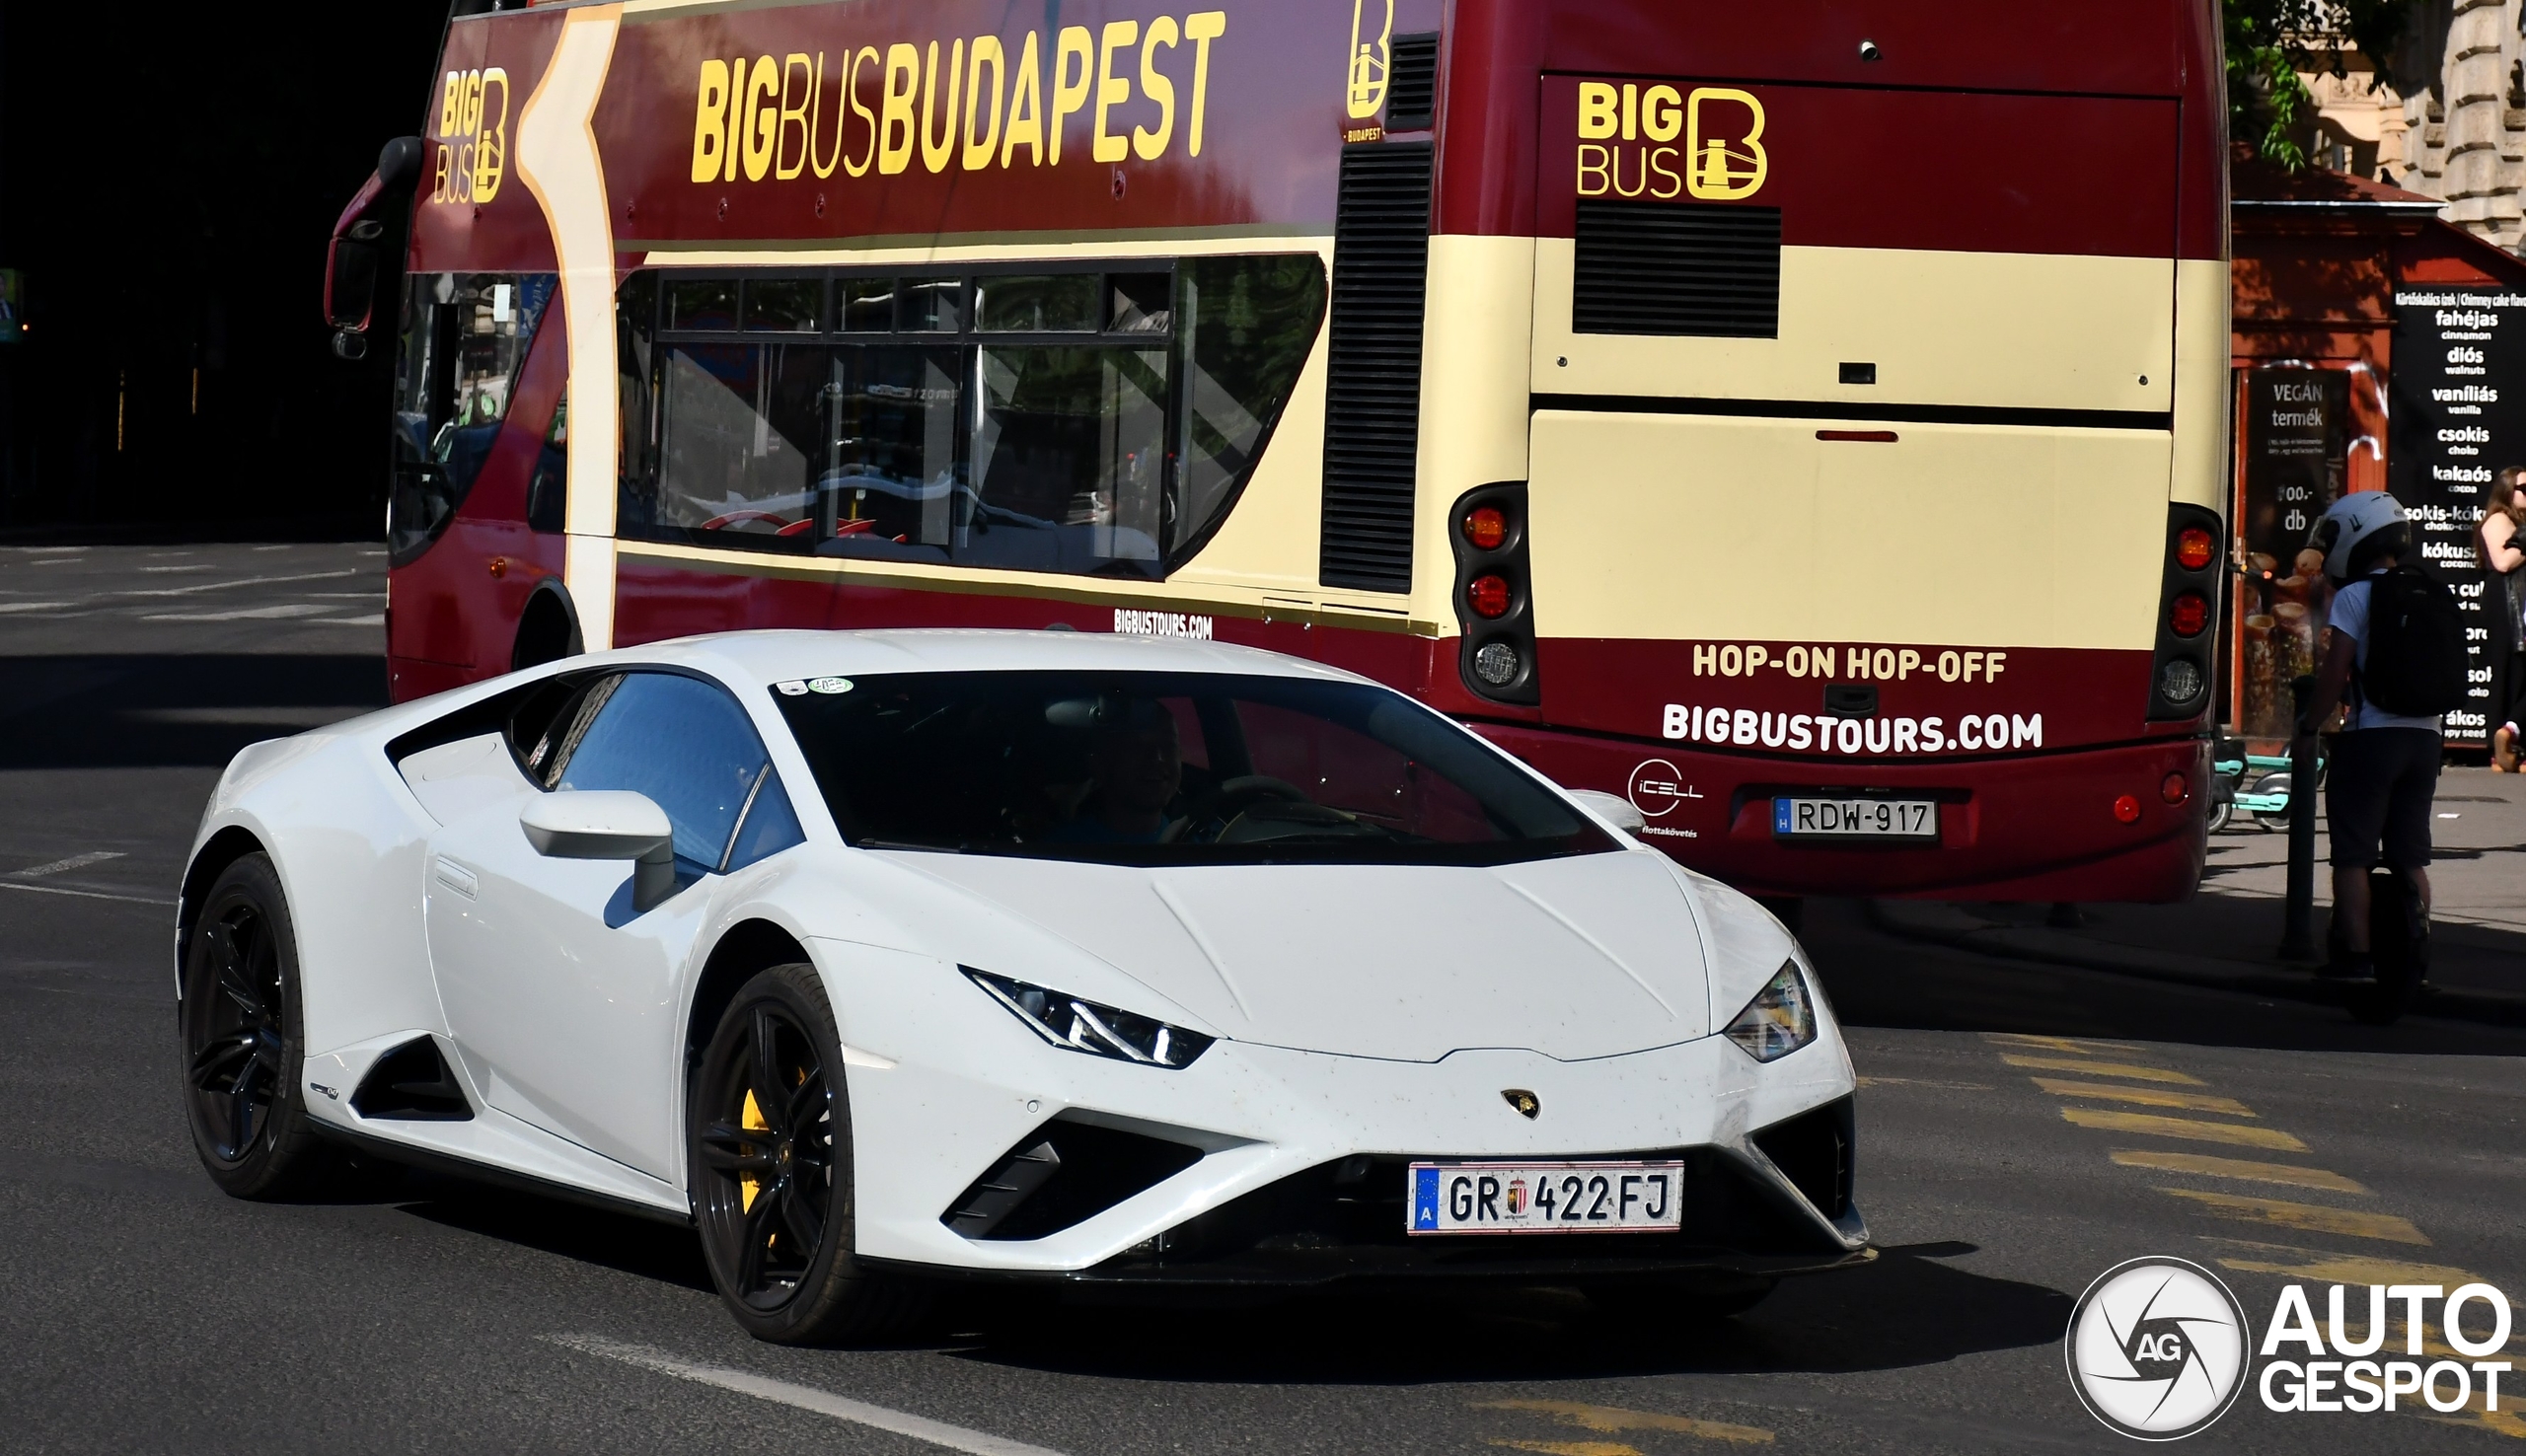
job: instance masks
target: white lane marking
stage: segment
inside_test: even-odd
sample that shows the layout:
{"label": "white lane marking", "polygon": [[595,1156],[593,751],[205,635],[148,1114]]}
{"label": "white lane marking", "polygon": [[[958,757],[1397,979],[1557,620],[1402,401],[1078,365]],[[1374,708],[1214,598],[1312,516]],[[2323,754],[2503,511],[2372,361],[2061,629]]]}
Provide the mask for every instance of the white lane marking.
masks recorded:
{"label": "white lane marking", "polygon": [[125,856],[123,851],[100,851],[86,852],[13,872],[10,878],[21,879],[35,879]]}
{"label": "white lane marking", "polygon": [[0,614],[21,614],[59,610],[69,607],[69,603],[56,601],[48,602],[27,602],[0,603]]}
{"label": "white lane marking", "polygon": [[138,568],[142,573],[184,573],[204,572],[216,569],[214,565],[207,563],[142,566]]}
{"label": "white lane marking", "polygon": [[659,1372],[894,1433],[974,1456],[1063,1456],[1058,1451],[856,1401],[818,1389],[717,1366],[687,1362],[654,1348],[589,1336],[547,1335],[542,1338],[554,1344]]}
{"label": "white lane marking", "polygon": [[317,619],[315,624],[334,624],[351,626],[382,626],[384,622],[384,615],[380,613],[360,617]]}
{"label": "white lane marking", "polygon": [[69,889],[64,887],[26,883],[9,879],[0,879],[0,889],[157,906],[174,906],[177,902],[171,899],[144,897]]}
{"label": "white lane marking", "polygon": [[71,546],[30,547],[21,548],[23,553],[34,555],[76,553],[88,551],[91,547],[75,546]]}
{"label": "white lane marking", "polygon": [[235,580],[202,583],[171,588],[127,591],[110,595],[147,597],[183,596],[207,591],[249,586],[269,585],[312,580],[328,580],[360,575],[357,569],[337,570],[289,575],[244,578]]}
{"label": "white lane marking", "polygon": [[325,604],[305,603],[291,603],[214,613],[185,613],[145,614],[139,619],[151,621],[199,621],[208,622],[255,619],[282,619],[307,617],[339,609]]}

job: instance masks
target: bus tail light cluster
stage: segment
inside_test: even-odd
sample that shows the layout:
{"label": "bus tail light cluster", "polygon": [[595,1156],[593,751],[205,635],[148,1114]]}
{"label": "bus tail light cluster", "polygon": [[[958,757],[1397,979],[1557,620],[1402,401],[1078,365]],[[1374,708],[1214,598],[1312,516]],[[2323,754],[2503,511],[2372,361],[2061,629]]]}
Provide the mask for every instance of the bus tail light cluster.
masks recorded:
{"label": "bus tail light cluster", "polygon": [[2212,681],[2211,653],[2222,581],[2220,542],[2223,525],[2217,513],[2196,505],[2171,505],[2153,665],[2148,719],[2155,721],[2181,721],[2199,717],[2210,705]]}
{"label": "bus tail light cluster", "polygon": [[1526,485],[1521,481],[1482,485],[1459,498],[1451,512],[1449,537],[1456,566],[1454,600],[1460,627],[1460,675],[1466,688],[1480,697],[1505,703],[1529,704],[1540,702],[1526,542]]}

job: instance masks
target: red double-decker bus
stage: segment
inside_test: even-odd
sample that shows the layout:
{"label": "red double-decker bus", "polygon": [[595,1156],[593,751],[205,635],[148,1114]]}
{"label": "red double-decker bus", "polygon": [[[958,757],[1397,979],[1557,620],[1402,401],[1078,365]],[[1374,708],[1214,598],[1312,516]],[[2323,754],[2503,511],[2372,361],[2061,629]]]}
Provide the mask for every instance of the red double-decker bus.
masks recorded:
{"label": "red double-decker bus", "polygon": [[[631,0],[454,17],[421,138],[398,144],[339,224],[327,307],[350,351],[373,329],[398,355],[388,644],[399,698],[580,650],[744,626],[997,625],[1193,636],[1259,645],[1355,668],[1456,715],[1567,784],[1628,795],[1649,837],[1684,862],[1758,892],[2151,901],[2189,893],[2201,861],[2229,319],[2220,47],[2207,0],[2126,6],[2108,27],[2070,4],[1730,7],[1642,0],[1219,0],[1198,11],[1099,0],[1035,11],[971,0],[756,5]],[[363,271],[401,208],[410,221],[401,285],[369,307]]]}

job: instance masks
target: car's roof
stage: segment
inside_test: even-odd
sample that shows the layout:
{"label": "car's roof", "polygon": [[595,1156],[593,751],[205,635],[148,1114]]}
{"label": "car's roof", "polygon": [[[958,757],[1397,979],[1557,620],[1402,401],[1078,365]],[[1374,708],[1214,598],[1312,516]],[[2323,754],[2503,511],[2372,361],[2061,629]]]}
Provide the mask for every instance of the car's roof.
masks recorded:
{"label": "car's roof", "polygon": [[652,662],[717,669],[722,675],[763,684],[820,677],[914,672],[1074,671],[1205,672],[1360,682],[1369,680],[1323,664],[1258,649],[1208,641],[1105,633],[940,628],[874,630],[748,630],[671,639],[607,655],[621,663]]}

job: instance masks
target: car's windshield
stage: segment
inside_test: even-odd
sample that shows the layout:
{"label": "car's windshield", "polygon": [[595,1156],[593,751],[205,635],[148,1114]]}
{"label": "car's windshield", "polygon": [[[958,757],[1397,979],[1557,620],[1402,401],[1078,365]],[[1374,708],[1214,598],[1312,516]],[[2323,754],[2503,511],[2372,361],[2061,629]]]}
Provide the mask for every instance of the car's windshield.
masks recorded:
{"label": "car's windshield", "polygon": [[1615,849],[1615,842],[1555,794],[1454,724],[1393,692],[1368,685],[1232,674],[1001,672],[874,675],[782,682],[774,691],[842,832],[853,844],[1149,865],[1285,862],[1487,864]]}

